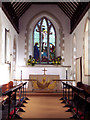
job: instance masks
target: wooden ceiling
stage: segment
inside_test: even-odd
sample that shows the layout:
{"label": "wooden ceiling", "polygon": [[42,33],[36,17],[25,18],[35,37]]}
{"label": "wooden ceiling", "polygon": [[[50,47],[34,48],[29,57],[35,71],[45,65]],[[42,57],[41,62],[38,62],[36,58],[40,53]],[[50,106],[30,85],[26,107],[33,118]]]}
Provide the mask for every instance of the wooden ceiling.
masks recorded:
{"label": "wooden ceiling", "polygon": [[15,12],[18,19],[22,16],[25,11],[30,7],[32,3],[30,2],[11,2],[11,5]]}
{"label": "wooden ceiling", "polygon": [[[30,4],[51,4],[49,3],[38,3],[32,2],[34,3],[30,2],[21,2],[22,1],[24,0],[21,0],[20,2],[16,2],[18,0],[13,0],[14,2],[11,2],[11,5],[15,12],[17,17],[18,17],[18,19],[22,16],[25,11],[32,5]],[[71,19],[74,13],[79,5],[79,0],[74,0],[77,2],[62,2],[54,3],[52,4],[57,4],[64,12],[67,16]],[[66,1],[70,1],[72,0],[68,0]],[[62,1],[64,0],[60,0]]]}
{"label": "wooden ceiling", "polygon": [[72,19],[73,15],[74,14],[76,10],[79,5],[79,2],[60,2],[62,3],[58,3],[58,5],[69,18]]}
{"label": "wooden ceiling", "polygon": [[73,25],[74,25],[77,19],[79,19],[80,15],[85,11],[86,7],[88,11],[88,7],[87,7],[89,3],[89,8],[90,6],[89,2],[80,2],[80,0],[58,0],[61,2],[41,2],[43,3],[39,2],[22,2],[26,0],[10,0],[10,2],[5,2],[1,3],[3,4],[3,8],[4,12],[6,8],[6,10],[11,17],[12,20],[10,21],[14,21],[14,23],[18,30],[19,26],[18,28],[18,21],[20,18],[27,10],[32,4],[38,4],[36,5],[41,4],[43,5],[48,4],[57,4],[63,12],[67,15],[71,22],[71,33],[74,28]]}

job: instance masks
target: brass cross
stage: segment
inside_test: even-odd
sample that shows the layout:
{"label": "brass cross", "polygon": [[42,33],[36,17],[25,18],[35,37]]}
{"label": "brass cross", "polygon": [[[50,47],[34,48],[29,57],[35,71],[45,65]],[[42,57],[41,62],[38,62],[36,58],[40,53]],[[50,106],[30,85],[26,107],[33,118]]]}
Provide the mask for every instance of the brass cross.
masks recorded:
{"label": "brass cross", "polygon": [[45,75],[45,71],[48,71],[44,68],[45,69],[41,71],[44,71],[44,75]]}

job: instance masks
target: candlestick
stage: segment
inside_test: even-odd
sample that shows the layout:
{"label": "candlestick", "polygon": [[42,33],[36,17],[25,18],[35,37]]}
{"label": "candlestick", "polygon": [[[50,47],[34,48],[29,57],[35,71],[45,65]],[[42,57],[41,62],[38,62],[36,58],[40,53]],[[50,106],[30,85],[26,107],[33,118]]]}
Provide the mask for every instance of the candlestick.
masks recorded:
{"label": "candlestick", "polygon": [[67,79],[67,67],[66,69],[66,81]]}
{"label": "candlestick", "polygon": [[22,69],[21,71],[21,83],[22,81]]}

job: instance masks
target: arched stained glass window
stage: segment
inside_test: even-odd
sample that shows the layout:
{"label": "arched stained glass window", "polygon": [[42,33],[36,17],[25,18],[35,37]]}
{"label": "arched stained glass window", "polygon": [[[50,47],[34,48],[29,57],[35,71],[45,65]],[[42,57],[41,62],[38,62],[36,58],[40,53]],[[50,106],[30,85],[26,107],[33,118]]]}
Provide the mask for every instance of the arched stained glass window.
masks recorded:
{"label": "arched stained glass window", "polygon": [[49,20],[45,17],[44,17],[40,19],[35,26],[34,31],[34,57],[38,63],[45,64],[50,63],[48,64],[52,64],[52,62],[55,58],[55,51],[56,39],[55,41],[56,36],[55,38],[56,34],[55,29],[53,25],[50,20]]}

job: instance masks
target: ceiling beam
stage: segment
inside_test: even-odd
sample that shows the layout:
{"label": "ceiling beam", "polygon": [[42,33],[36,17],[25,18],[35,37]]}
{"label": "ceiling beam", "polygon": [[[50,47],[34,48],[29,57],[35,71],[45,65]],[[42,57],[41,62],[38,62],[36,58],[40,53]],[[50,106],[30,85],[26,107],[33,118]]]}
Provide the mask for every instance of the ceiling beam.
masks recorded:
{"label": "ceiling beam", "polygon": [[67,7],[73,12],[74,12],[74,10],[70,3],[68,2],[66,2]]}
{"label": "ceiling beam", "polygon": [[71,19],[72,15],[69,13],[68,12],[68,11],[61,3],[57,3],[60,9]]}
{"label": "ceiling beam", "polygon": [[90,2],[80,2],[71,20],[71,26],[70,35],[72,33],[81,20],[90,7]]}
{"label": "ceiling beam", "polygon": [[[6,15],[7,17],[10,21],[13,26],[17,32],[18,33],[19,33],[18,22],[18,20],[13,10],[11,10],[11,9],[10,7],[8,12],[7,8],[8,9],[5,5],[6,4],[2,4],[2,9]],[[12,13],[10,15],[10,11],[12,11]],[[9,8],[9,5],[8,6]],[[12,16],[13,15],[15,16]]]}
{"label": "ceiling beam", "polygon": [[23,9],[25,7],[27,7],[25,6],[29,3],[25,2],[26,3],[22,4],[22,6],[17,9],[16,11],[17,17]]}
{"label": "ceiling beam", "polygon": [[64,2],[60,3],[64,5],[63,6],[70,12],[68,13],[72,15],[73,13],[72,9],[69,7],[68,6],[65,1],[65,4]]}
{"label": "ceiling beam", "polygon": [[14,5],[16,6],[13,6],[14,10],[15,10],[23,3],[20,2],[16,2],[18,3]]}
{"label": "ceiling beam", "polygon": [[22,12],[19,14],[18,18],[20,18],[26,11],[31,5],[30,1],[29,4],[25,7],[27,8],[24,8]]}

